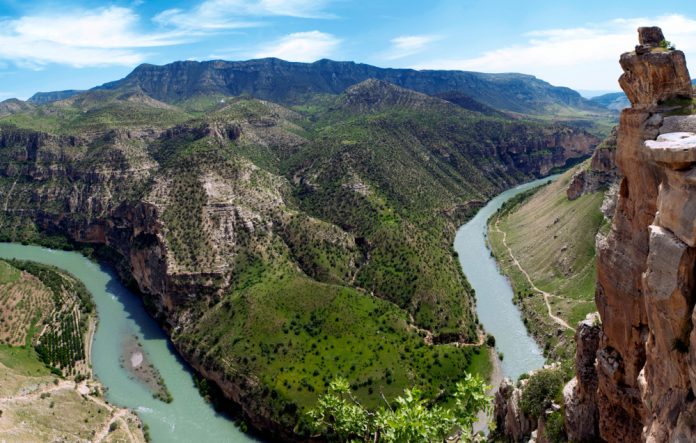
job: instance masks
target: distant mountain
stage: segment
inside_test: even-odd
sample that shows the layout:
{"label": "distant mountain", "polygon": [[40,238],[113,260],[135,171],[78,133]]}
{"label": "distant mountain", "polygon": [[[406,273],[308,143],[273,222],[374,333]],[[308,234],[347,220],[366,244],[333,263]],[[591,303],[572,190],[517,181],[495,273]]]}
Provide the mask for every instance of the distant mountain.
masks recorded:
{"label": "distant mountain", "polygon": [[283,104],[294,104],[304,101],[308,94],[340,94],[349,87],[370,78],[386,81],[410,89],[430,95],[457,92],[494,108],[517,113],[534,114],[555,114],[573,112],[602,112],[603,108],[584,98],[569,88],[553,86],[530,75],[518,74],[489,74],[473,72],[400,69],[386,69],[359,63],[322,60],[312,63],[295,63],[272,58],[233,62],[219,60],[202,62],[192,61],[181,61],[161,66],[143,64],[123,79],[100,86],[100,89],[138,88],[151,97],[164,102],[175,103],[198,95],[217,94],[236,96],[250,96]]}
{"label": "distant mountain", "polygon": [[[589,100],[599,105],[615,111],[621,111],[622,109],[630,107],[630,102],[626,96],[623,92],[616,92],[612,93],[609,93],[594,97]],[[692,85],[696,86],[696,79],[692,79]]]}
{"label": "distant mountain", "polygon": [[620,111],[625,108],[630,107],[630,103],[626,95],[622,92],[617,92],[613,93],[610,93],[594,97],[590,100],[599,105],[615,111]]}
{"label": "distant mountain", "polygon": [[0,117],[12,114],[19,112],[28,111],[34,107],[31,104],[14,98],[0,102]]}
{"label": "distant mountain", "polygon": [[79,90],[65,90],[61,91],[43,92],[38,92],[28,99],[27,101],[31,103],[38,104],[44,104],[51,103],[57,101],[66,99],[74,96],[85,91]]}

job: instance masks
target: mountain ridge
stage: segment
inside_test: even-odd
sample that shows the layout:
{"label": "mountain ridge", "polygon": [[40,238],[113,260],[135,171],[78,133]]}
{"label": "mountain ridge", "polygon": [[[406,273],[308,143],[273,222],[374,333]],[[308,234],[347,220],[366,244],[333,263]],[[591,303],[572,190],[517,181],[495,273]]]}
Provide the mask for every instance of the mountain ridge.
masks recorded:
{"label": "mountain ridge", "polygon": [[[206,61],[176,61],[165,65],[141,64],[124,78],[97,86],[87,91],[103,89],[111,90],[126,87],[137,87],[156,99],[169,102],[182,100],[201,94],[220,93],[226,95],[247,95],[284,104],[291,104],[303,99],[306,94],[340,94],[350,86],[371,78],[382,80],[429,95],[446,94],[464,94],[475,100],[495,109],[524,114],[544,114],[550,110],[579,111],[594,113],[605,111],[570,88],[554,86],[532,75],[516,73],[485,73],[469,71],[439,70],[421,70],[394,68],[382,68],[362,63],[324,59],[311,63],[289,62],[274,57],[241,61],[210,60]],[[45,104],[69,98],[86,91],[76,90],[38,92],[26,101],[35,104]]]}

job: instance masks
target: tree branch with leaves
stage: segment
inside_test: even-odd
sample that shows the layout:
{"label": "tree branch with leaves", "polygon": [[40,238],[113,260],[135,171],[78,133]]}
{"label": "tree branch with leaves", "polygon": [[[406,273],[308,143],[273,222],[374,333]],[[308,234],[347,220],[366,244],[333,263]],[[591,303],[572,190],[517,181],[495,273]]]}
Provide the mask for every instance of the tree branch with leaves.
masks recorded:
{"label": "tree branch with leaves", "polygon": [[341,378],[334,380],[330,385],[327,393],[320,397],[315,408],[308,413],[313,431],[324,436],[331,441],[346,442],[392,443],[424,443],[454,441],[465,443],[473,440],[473,427],[479,411],[490,412],[491,399],[487,392],[489,388],[480,376],[467,374],[464,379],[456,384],[450,406],[431,405],[430,401],[422,397],[422,393],[418,388],[404,390],[404,395],[396,398],[393,407],[385,400],[386,406],[373,411],[367,409],[352,395],[348,381]]}

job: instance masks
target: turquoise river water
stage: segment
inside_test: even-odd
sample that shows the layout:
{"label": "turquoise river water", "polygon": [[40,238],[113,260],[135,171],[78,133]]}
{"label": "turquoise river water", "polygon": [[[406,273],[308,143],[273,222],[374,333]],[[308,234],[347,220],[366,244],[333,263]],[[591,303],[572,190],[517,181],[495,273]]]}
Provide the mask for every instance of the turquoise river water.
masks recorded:
{"label": "turquoise river water", "polygon": [[[97,307],[99,322],[94,338],[92,352],[92,362],[95,375],[108,390],[106,395],[109,402],[134,409],[149,427],[153,442],[158,443],[215,443],[220,442],[243,443],[257,441],[239,430],[231,420],[219,414],[200,396],[193,383],[190,369],[177,354],[161,328],[146,312],[140,298],[121,285],[113,272],[75,252],[58,251],[32,246],[16,244],[0,243],[0,258],[13,258],[33,261],[55,266],[69,272],[81,280],[92,294]],[[173,402],[168,404],[153,398],[149,390],[138,381],[131,378],[120,362],[124,339],[137,335],[152,363],[160,372],[173,397]]]}
{"label": "turquoise river water", "polygon": [[502,363],[502,375],[514,379],[525,372],[543,367],[545,360],[539,346],[528,333],[522,321],[520,311],[512,302],[513,292],[508,280],[500,271],[495,260],[491,255],[487,242],[487,221],[505,202],[516,195],[554,179],[559,176],[552,176],[523,184],[499,194],[478,211],[476,215],[459,229],[455,238],[454,247],[459,256],[460,264],[469,282],[476,292],[477,312],[480,320],[487,332],[492,333],[496,339],[496,349],[504,355]]}
{"label": "turquoise river water", "polygon": [[[107,389],[107,399],[113,403],[135,410],[149,427],[154,443],[203,442],[207,443],[228,442],[238,443],[258,441],[239,430],[231,420],[217,413],[201,398],[193,384],[190,369],[177,354],[162,330],[146,312],[139,298],[124,287],[111,270],[86,258],[78,253],[52,250],[34,246],[0,243],[0,258],[29,260],[58,267],[78,277],[93,295],[100,320],[93,341],[92,362],[95,375]],[[512,303],[512,290],[507,279],[500,272],[486,244],[486,221],[506,201],[515,195],[550,180],[546,178],[519,186],[498,195],[477,213],[475,217],[458,230],[454,245],[467,278],[476,291],[478,315],[486,330],[496,336],[496,346],[505,356],[502,366],[503,375],[515,378],[524,372],[543,366],[544,359],[538,346],[527,333],[518,310]],[[138,337],[153,364],[160,372],[173,397],[173,402],[168,404],[152,398],[150,391],[138,381],[131,378],[120,362],[124,340],[134,335]]]}

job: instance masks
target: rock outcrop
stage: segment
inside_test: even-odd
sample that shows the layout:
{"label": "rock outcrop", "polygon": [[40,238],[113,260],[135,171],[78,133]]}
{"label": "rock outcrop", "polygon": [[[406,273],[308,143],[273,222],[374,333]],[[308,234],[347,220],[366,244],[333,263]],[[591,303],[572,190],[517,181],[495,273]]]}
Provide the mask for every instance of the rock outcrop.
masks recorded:
{"label": "rock outcrop", "polygon": [[[617,205],[610,232],[597,238],[598,251],[596,301],[602,323],[595,363],[597,389],[593,391],[595,380],[585,363],[578,368],[577,386],[566,387],[578,393],[573,398],[580,398],[579,388],[587,395],[596,396],[600,437],[609,442],[640,442],[694,441],[696,405],[693,389],[696,385],[696,334],[693,330],[696,242],[694,226],[696,203],[696,189],[693,181],[696,146],[687,134],[667,135],[677,129],[685,131],[694,117],[667,116],[680,106],[689,105],[693,94],[683,52],[664,48],[662,32],[655,28],[639,28],[640,44],[634,52],[623,54],[620,60],[624,73],[619,81],[633,107],[622,111],[617,139],[616,162],[622,176]],[[566,422],[568,435],[587,435],[590,425],[570,417]],[[578,349],[583,348],[584,337],[579,337]]]}
{"label": "rock outcrop", "polygon": [[597,314],[589,314],[587,318],[578,325],[575,336],[576,342],[575,376],[564,388],[563,393],[565,422],[568,440],[575,442],[584,442],[597,441],[599,437],[598,421],[597,392],[598,381],[596,372],[594,367],[601,330]]}
{"label": "rock outcrop", "polygon": [[613,185],[618,182],[619,176],[615,161],[617,138],[616,128],[614,128],[611,133],[595,150],[593,154],[588,168],[578,171],[572,178],[567,190],[567,196],[569,200],[574,200],[585,194],[596,192],[602,190],[608,190]]}
{"label": "rock outcrop", "polygon": [[560,363],[555,363],[528,373],[515,384],[508,378],[503,379],[495,394],[493,416],[495,423],[495,441],[502,440],[512,442],[527,442],[545,443],[549,442],[546,430],[550,415],[559,413],[562,407],[554,402],[549,402],[540,413],[539,417],[533,416],[522,407],[523,397],[529,388],[532,378],[560,371]]}
{"label": "rock outcrop", "polygon": [[507,439],[516,442],[522,441],[530,436],[533,430],[536,429],[536,423],[522,411],[520,404],[522,393],[521,387],[516,387],[510,379],[506,378],[501,383],[495,395],[494,404],[494,417],[496,425],[496,430]]}

